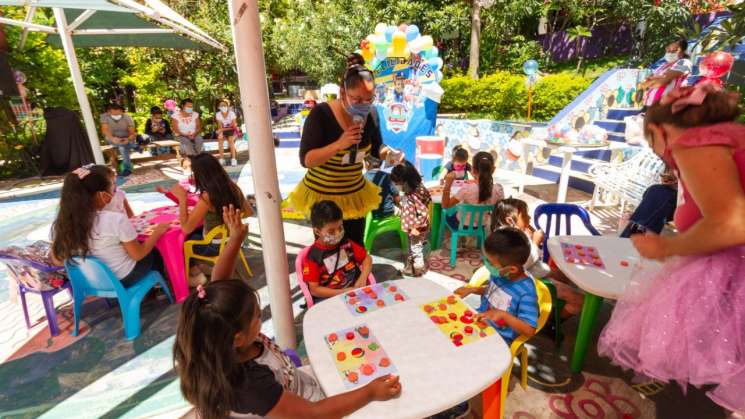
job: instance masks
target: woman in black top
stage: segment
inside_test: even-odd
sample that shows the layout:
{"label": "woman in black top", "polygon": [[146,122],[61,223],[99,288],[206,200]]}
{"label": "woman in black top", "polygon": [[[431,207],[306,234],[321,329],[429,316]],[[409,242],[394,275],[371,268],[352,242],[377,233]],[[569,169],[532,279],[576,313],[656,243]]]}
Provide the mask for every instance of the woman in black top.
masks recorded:
{"label": "woman in black top", "polygon": [[324,200],[332,200],[343,210],[345,235],[350,239],[361,244],[364,236],[365,216],[380,205],[380,189],[362,175],[364,157],[369,154],[377,158],[384,158],[391,149],[383,145],[377,115],[372,112],[375,88],[374,76],[370,70],[364,67],[362,57],[353,55],[348,60],[348,66],[343,76],[343,86],[340,90],[340,98],[329,103],[321,103],[313,108],[305,121],[300,146],[300,163],[309,169],[305,176],[288,198],[293,208],[307,215],[314,203]]}

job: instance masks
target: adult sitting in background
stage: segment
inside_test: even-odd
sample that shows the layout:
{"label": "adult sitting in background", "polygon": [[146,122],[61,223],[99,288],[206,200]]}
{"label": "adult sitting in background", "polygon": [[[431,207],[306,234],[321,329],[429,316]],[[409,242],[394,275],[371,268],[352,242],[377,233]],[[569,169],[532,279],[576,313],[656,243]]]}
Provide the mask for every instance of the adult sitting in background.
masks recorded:
{"label": "adult sitting in background", "polygon": [[180,147],[181,153],[185,156],[191,156],[201,153],[203,149],[203,139],[199,133],[201,132],[201,123],[199,113],[195,112],[192,99],[188,98],[181,101],[179,111],[173,113],[172,118],[172,126],[176,140],[181,143]]}
{"label": "adult sitting in background", "polygon": [[165,119],[163,119],[163,114],[161,109],[157,106],[153,106],[150,110],[151,116],[145,123],[145,134],[150,141],[157,141],[169,139],[173,139],[173,134],[169,122]]}
{"label": "adult sitting in background", "polygon": [[372,156],[366,156],[365,161],[367,170],[365,176],[368,180],[380,187],[381,204],[378,208],[372,211],[373,218],[378,219],[382,219],[395,215],[395,209],[400,200],[398,190],[392,182],[389,173],[381,170],[382,161]]}
{"label": "adult sitting in background", "polygon": [[666,52],[665,57],[666,63],[659,67],[653,74],[640,84],[640,89],[649,89],[646,94],[645,107],[649,107],[659,102],[663,95],[676,88],[682,86],[692,69],[692,64],[686,51],[687,47],[687,42],[684,38],[670,44],[666,48]]}
{"label": "adult sitting in background", "polygon": [[235,137],[238,132],[237,119],[236,113],[229,107],[229,103],[227,99],[222,99],[218,104],[218,110],[215,115],[215,121],[217,124],[217,130],[218,148],[219,154],[218,159],[222,161],[223,155],[223,141],[227,140],[230,156],[230,160],[225,159],[225,165],[237,166],[237,158],[235,143]]}
{"label": "adult sitting in background", "polygon": [[122,176],[129,176],[133,168],[130,157],[130,150],[135,147],[135,143],[136,133],[133,119],[125,113],[124,109],[120,104],[112,103],[106,106],[106,112],[100,116],[101,130],[104,137],[109,144],[117,148],[123,160],[123,168],[120,174]]}
{"label": "adult sitting in background", "polygon": [[653,232],[656,234],[660,234],[666,223],[672,220],[674,216],[677,204],[677,178],[672,170],[668,168],[661,176],[661,183],[650,186],[643,194],[642,200],[630,217],[627,225],[621,233],[621,237],[627,238],[634,234],[642,234],[646,232]]}

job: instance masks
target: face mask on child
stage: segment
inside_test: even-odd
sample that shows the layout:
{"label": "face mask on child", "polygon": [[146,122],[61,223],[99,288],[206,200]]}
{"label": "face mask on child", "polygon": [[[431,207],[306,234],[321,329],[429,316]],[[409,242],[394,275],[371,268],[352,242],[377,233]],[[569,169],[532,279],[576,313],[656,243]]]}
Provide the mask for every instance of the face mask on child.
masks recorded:
{"label": "face mask on child", "polygon": [[678,60],[679,58],[678,53],[674,52],[667,52],[664,57],[666,62],[668,63],[672,63]]}
{"label": "face mask on child", "polygon": [[492,276],[503,279],[507,279],[506,278],[502,273],[502,269],[504,268],[498,268],[493,265],[489,260],[485,254],[482,254],[482,258],[484,265],[490,274]]}
{"label": "face mask on child", "polygon": [[340,243],[343,238],[344,234],[344,229],[342,228],[339,233],[335,234],[321,234],[320,237],[321,241],[325,244],[329,246],[335,246]]}
{"label": "face mask on child", "polygon": [[220,106],[219,109],[221,112],[226,113],[228,112],[228,107],[226,106]]}

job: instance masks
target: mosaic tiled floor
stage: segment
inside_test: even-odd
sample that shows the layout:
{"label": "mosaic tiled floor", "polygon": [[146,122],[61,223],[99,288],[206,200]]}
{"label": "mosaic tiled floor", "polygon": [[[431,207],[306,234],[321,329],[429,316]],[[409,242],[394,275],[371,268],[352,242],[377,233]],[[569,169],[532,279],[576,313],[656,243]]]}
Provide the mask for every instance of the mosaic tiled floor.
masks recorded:
{"label": "mosaic tiled floor", "polygon": [[[19,307],[8,298],[8,284],[4,271],[0,272],[0,350],[0,417],[24,418],[151,417],[179,417],[188,407],[181,397],[172,368],[171,352],[178,305],[169,305],[160,297],[146,300],[142,312],[143,334],[132,343],[123,339],[121,320],[117,308],[109,309],[103,301],[91,299],[86,305],[83,331],[77,339],[70,335],[71,311],[66,295],[60,294],[58,301],[62,335],[50,338],[39,300],[30,296],[31,319],[40,320],[31,330],[26,330]],[[690,388],[685,396],[675,384],[637,390],[632,387],[631,375],[611,365],[592,349],[588,353],[584,374],[570,374],[568,366],[578,321],[574,317],[563,324],[566,338],[559,349],[548,336],[539,335],[530,341],[529,386],[525,391],[517,383],[517,375],[513,376],[506,406],[506,418],[726,418],[726,413],[708,400],[700,390]],[[56,196],[53,192],[0,203],[0,233],[4,243],[22,244],[48,237],[49,225],[56,211]],[[455,268],[449,268],[449,252],[442,250],[432,253],[430,260],[431,270],[423,280],[431,280],[452,289],[462,284],[478,266],[479,252],[473,248],[460,251]],[[160,194],[153,192],[154,182],[169,182],[178,172],[166,165],[132,178],[124,187],[136,212],[168,203]],[[257,222],[251,218],[249,262],[255,274],[254,283],[262,298],[263,331],[271,336],[273,332],[261,256]],[[389,234],[376,241],[374,270],[377,278],[395,278],[402,259],[397,237]],[[285,229],[289,267],[294,267],[293,256],[313,239],[310,228],[304,222],[286,222]],[[282,161],[279,189],[286,194],[305,173],[301,167],[284,167],[297,160],[297,149],[278,149],[278,160]],[[603,231],[615,231],[618,214],[610,210],[593,211],[593,223]],[[302,298],[292,273],[290,279],[298,339],[302,342]],[[247,194],[253,191],[250,166],[229,169]],[[524,197],[534,207],[542,199],[554,197],[555,189],[534,187]],[[601,310],[599,328],[608,320],[612,306],[606,303]],[[571,199],[586,200],[587,196],[571,192]]]}

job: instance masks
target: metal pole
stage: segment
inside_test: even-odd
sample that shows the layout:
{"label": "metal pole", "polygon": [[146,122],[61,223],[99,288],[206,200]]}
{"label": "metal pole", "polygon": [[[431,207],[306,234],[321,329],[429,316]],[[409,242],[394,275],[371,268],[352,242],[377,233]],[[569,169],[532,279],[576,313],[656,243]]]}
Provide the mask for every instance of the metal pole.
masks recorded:
{"label": "metal pole", "polygon": [[67,21],[62,8],[54,8],[54,15],[64,53],[70,70],[73,84],[79,104],[95,161],[98,164],[105,164],[104,158],[101,149],[89,101],[85,92],[85,86],[81,76],[80,69],[74,49],[70,32],[67,29]]}
{"label": "metal pole", "polygon": [[271,125],[271,118],[262,42],[261,29],[257,0],[228,0],[243,114],[248,136],[248,141],[258,213],[259,224],[262,238],[263,258],[267,280],[272,318],[277,343],[284,348],[296,348],[296,340],[291,301],[289,278],[289,272],[280,207],[281,202]]}

